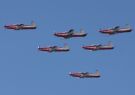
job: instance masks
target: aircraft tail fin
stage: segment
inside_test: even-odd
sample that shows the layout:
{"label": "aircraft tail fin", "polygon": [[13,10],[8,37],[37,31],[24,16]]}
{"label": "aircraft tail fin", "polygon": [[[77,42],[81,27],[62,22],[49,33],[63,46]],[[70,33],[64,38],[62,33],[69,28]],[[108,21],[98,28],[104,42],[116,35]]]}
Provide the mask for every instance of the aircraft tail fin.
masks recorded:
{"label": "aircraft tail fin", "polygon": [[99,70],[96,70],[96,75],[100,75],[100,74]]}
{"label": "aircraft tail fin", "polygon": [[36,26],[36,24],[33,20],[31,23],[32,26]]}
{"label": "aircraft tail fin", "polygon": [[84,33],[85,32],[84,29],[80,29],[80,32]]}
{"label": "aircraft tail fin", "polygon": [[130,28],[132,27],[128,24],[124,25],[127,27],[125,28]]}
{"label": "aircraft tail fin", "polygon": [[69,48],[67,44],[65,42],[64,47],[65,48]]}
{"label": "aircraft tail fin", "polygon": [[109,41],[108,44],[109,46],[113,46],[111,41]]}

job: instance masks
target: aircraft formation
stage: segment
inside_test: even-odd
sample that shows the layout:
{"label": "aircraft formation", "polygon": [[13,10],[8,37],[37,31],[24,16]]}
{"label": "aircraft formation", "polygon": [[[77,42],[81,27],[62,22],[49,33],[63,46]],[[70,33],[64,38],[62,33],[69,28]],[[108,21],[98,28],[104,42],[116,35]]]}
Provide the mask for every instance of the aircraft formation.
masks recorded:
{"label": "aircraft formation", "polygon": [[[88,33],[87,33],[83,30],[82,30],[79,32],[75,31],[74,29],[70,29],[70,30],[63,32],[58,32],[54,33],[54,36],[59,37],[66,39],[68,39],[78,37],[84,37],[88,35]],[[122,28],[119,26],[115,26],[117,27],[107,29],[99,30],[100,33],[105,34],[112,35],[116,34],[121,33],[131,32],[133,30],[130,27]],[[89,45],[82,46],[83,49],[92,51],[105,50],[110,50],[114,49],[114,47],[110,41],[108,44],[104,45],[101,44]],[[44,52],[50,52],[48,53],[55,52],[66,52],[70,51],[70,48],[66,45],[62,47],[58,46],[55,45],[55,46],[42,47],[38,46],[38,50]],[[99,71],[97,69],[95,73],[83,72],[71,72],[68,74],[72,77],[85,78],[99,78],[101,76]],[[37,27],[35,23],[33,22],[32,21],[31,25],[19,24],[15,24],[7,25],[3,26],[7,29],[18,30],[23,30],[36,29]]]}

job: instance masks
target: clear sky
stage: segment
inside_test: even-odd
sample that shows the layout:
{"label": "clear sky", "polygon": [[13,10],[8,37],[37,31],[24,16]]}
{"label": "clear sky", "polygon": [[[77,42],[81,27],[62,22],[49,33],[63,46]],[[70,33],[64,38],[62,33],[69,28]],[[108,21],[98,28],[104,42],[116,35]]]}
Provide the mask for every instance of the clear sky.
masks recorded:
{"label": "clear sky", "polygon": [[[101,29],[113,27],[117,25],[124,26],[128,23],[134,30],[135,24],[135,5],[134,7],[135,1],[133,0],[1,0],[0,3],[0,45],[0,95],[134,95],[135,93],[135,54],[135,32],[121,34],[110,36],[98,33],[98,30]],[[66,40],[53,36],[53,33],[57,31],[65,31],[71,29],[69,28],[73,28],[78,31],[82,28],[88,33],[88,36],[83,38],[75,38]],[[42,46],[53,45],[63,46],[64,43],[67,43],[70,47],[72,51],[65,53],[51,53],[41,52],[37,50],[37,46],[40,45]],[[92,52],[84,50],[81,48],[83,45],[96,44],[100,43],[105,45],[108,41],[112,41],[115,47],[115,50],[105,51],[100,51]],[[71,77],[67,74],[72,71],[94,72],[97,68],[101,73],[101,78],[97,79],[80,79]],[[33,19],[36,23],[38,28],[35,30],[20,30],[22,31],[7,30],[2,27],[6,24],[13,24],[20,23],[29,24]]]}

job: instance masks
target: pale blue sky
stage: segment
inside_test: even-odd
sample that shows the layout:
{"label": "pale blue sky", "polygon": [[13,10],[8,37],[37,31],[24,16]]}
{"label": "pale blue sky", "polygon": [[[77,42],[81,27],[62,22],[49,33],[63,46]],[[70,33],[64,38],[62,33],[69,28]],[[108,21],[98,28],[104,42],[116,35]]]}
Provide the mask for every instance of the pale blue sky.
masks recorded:
{"label": "pale blue sky", "polygon": [[[5,0],[1,0],[0,5],[0,44],[1,42],[0,49],[0,95],[91,95],[135,95],[135,76],[134,72],[135,62],[135,45],[134,43],[135,39],[134,35],[135,35],[134,31],[130,33],[126,33],[110,36],[99,33],[98,30],[106,28],[113,27],[117,25],[123,26],[128,23],[134,30],[135,24],[135,15],[134,8],[135,0],[69,0]],[[57,31],[65,31],[71,29],[69,28],[73,28],[79,31],[82,27],[88,34],[88,36],[84,38],[75,38],[66,40],[55,37],[53,33]],[[72,51],[65,53],[49,53],[41,52],[37,50],[37,46],[40,45],[44,46],[47,45],[54,45],[63,46],[64,43],[67,43],[70,47]],[[81,46],[85,45],[102,43],[100,44],[105,44],[109,41],[112,41],[116,49],[108,51],[104,51],[90,52],[82,49]],[[94,72],[97,68],[101,73],[101,78],[97,79],[82,79],[74,78],[67,75],[71,71],[81,71]],[[37,30],[23,30],[21,31],[7,30],[2,27],[6,24],[10,24],[19,23],[29,24],[33,19],[37,23]]]}

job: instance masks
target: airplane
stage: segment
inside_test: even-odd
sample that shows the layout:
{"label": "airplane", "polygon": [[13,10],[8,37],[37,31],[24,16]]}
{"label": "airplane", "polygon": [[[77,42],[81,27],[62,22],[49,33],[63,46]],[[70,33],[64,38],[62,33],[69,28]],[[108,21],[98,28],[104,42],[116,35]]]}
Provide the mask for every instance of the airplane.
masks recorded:
{"label": "airplane", "polygon": [[103,33],[104,34],[109,34],[110,35],[118,33],[131,32],[133,30],[129,27],[124,28],[120,28],[120,26],[116,26],[116,27],[109,29],[100,30],[99,32]]}
{"label": "airplane", "polygon": [[113,47],[111,42],[109,42],[108,45],[101,45],[103,44],[93,45],[84,46],[81,48],[87,49],[85,50],[90,50],[94,51],[99,50],[110,50],[115,48]]}
{"label": "airplane", "polygon": [[68,46],[61,47],[55,46],[42,47],[38,46],[38,50],[40,51],[51,52],[66,52],[70,50]]}
{"label": "airplane", "polygon": [[36,29],[36,25],[33,21],[31,24],[31,25],[18,24],[7,25],[3,26],[7,29],[19,30],[30,29]]}
{"label": "airplane", "polygon": [[98,70],[97,69],[95,73],[83,72],[70,72],[69,75],[73,77],[84,78],[99,78],[100,76],[100,74]]}
{"label": "airplane", "polygon": [[73,29],[68,30],[70,31],[62,32],[54,33],[54,35],[58,37],[62,37],[66,39],[74,37],[83,37],[87,36],[87,32],[86,34],[82,29],[80,32],[75,32],[75,30]]}

